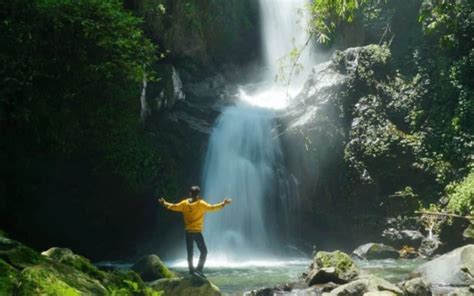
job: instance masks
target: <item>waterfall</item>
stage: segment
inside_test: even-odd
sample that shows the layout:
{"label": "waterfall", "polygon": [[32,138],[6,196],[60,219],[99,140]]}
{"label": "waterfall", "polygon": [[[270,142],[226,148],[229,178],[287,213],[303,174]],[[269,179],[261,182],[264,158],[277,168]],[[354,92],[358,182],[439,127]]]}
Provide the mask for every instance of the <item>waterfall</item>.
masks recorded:
{"label": "waterfall", "polygon": [[[261,30],[262,34],[263,48],[263,53],[266,66],[268,69],[269,79],[273,79],[279,73],[279,69],[281,62],[288,67],[289,62],[286,55],[295,48],[301,48],[306,42],[309,36],[306,26],[308,22],[308,15],[305,6],[309,1],[305,0],[259,0],[260,6],[262,26]],[[312,65],[311,46],[309,43],[307,48],[301,54],[298,63],[305,66],[299,78],[305,78],[309,72]]]}
{"label": "waterfall", "polygon": [[[286,174],[283,164],[283,157],[278,138],[275,134],[275,109],[283,109],[289,102],[287,89],[275,84],[272,77],[278,72],[278,59],[288,54],[295,45],[300,45],[306,41],[307,35],[301,25],[305,20],[297,10],[304,8],[305,1],[282,1],[260,0],[265,63],[267,72],[266,81],[261,88],[248,93],[242,88],[239,102],[225,109],[216,121],[210,139],[203,172],[203,197],[212,203],[220,202],[225,197],[233,197],[233,203],[221,212],[207,214],[204,233],[208,242],[211,260],[236,260],[267,257],[274,255],[273,251],[282,247],[281,242],[288,238],[294,210],[298,205],[299,200],[295,189],[296,181],[293,177]],[[305,52],[300,59],[308,69],[312,66],[309,54]]]}
{"label": "waterfall", "polygon": [[244,103],[238,103],[236,106],[227,107],[217,121],[209,143],[209,147],[204,170],[204,180],[205,196],[213,202],[221,201],[223,197],[228,196],[233,198],[233,203],[224,212],[207,215],[206,220],[209,234],[208,238],[213,248],[220,251],[231,250],[235,252],[250,253],[257,250],[264,250],[271,243],[264,209],[268,207],[266,196],[269,192],[268,187],[275,182],[274,165],[281,156],[278,141],[272,136],[273,120],[273,110],[257,108]]}

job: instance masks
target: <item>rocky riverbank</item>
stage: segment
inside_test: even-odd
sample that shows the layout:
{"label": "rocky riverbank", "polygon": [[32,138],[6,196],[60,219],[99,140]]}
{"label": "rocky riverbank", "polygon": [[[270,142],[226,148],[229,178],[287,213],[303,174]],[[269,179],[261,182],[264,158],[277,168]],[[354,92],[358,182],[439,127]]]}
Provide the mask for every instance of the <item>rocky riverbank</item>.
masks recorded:
{"label": "rocky riverbank", "polygon": [[[316,253],[308,271],[302,274],[300,279],[296,282],[283,284],[250,292],[247,294],[256,296],[279,295],[308,295],[341,296],[362,295],[366,296],[375,295],[452,295],[474,295],[474,245],[470,244],[456,249],[441,256],[435,258],[423,264],[405,276],[406,280],[395,283],[390,282],[385,279],[358,268],[351,256],[340,251],[328,252],[321,251]],[[354,250],[353,255],[362,258],[394,258],[396,254],[393,248],[380,244],[366,244]]]}
{"label": "rocky riverbank", "polygon": [[10,239],[0,232],[0,295],[66,295],[70,296],[81,295],[140,295],[147,296],[170,295],[221,295],[220,290],[208,280],[193,277],[185,278],[179,277],[168,269],[157,256],[147,256],[141,259],[129,270],[102,271],[95,266],[86,258],[73,253],[71,250],[63,248],[52,248],[41,253],[41,254],[17,241]]}

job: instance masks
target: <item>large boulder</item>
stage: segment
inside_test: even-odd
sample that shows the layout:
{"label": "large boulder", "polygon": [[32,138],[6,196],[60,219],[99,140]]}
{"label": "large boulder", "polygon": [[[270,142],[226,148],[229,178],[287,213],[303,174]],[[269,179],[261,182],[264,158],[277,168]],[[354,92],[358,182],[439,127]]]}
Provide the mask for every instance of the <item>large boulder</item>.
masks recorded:
{"label": "large boulder", "polygon": [[19,295],[97,295],[107,295],[107,289],[98,281],[77,270],[65,265],[46,265],[36,265],[25,268],[21,273],[19,279],[20,284],[18,291]]}
{"label": "large boulder", "polygon": [[435,286],[468,286],[474,284],[474,244],[470,244],[456,249],[450,252],[432,260],[422,265],[412,272],[412,277],[421,277],[427,284]]}
{"label": "large boulder", "polygon": [[361,277],[356,280],[346,284],[340,286],[328,293],[323,293],[323,296],[338,296],[363,295],[367,296],[372,295],[385,295],[390,296],[403,295],[403,291],[395,285],[381,278],[374,276],[370,275],[370,276]]}
{"label": "large boulder", "polygon": [[186,296],[190,295],[197,296],[218,296],[222,294],[218,287],[213,284],[209,280],[193,276],[191,277],[183,278],[161,279],[154,281],[150,285],[154,290],[162,292],[164,296]]}
{"label": "large boulder", "polygon": [[2,259],[14,268],[18,269],[22,269],[32,265],[44,263],[45,259],[39,254],[33,250],[16,241],[0,236],[0,259]]}
{"label": "large boulder", "polygon": [[79,255],[73,253],[71,249],[63,248],[53,247],[41,253],[43,256],[47,257],[56,262],[62,263],[70,266],[75,269],[87,274],[88,275],[97,279],[104,279],[105,274],[96,267],[86,258]]}
{"label": "large boulder", "polygon": [[171,278],[176,277],[165,265],[158,256],[151,254],[153,255],[148,255],[141,258],[132,266],[132,270],[133,270],[139,274],[141,278],[145,281],[152,281],[164,278]]}
{"label": "large boulder", "polygon": [[357,258],[370,260],[377,259],[397,259],[400,255],[398,251],[392,247],[384,244],[374,243],[368,243],[363,245],[362,245],[355,249],[352,254]]}
{"label": "large boulder", "polygon": [[346,254],[340,251],[328,252],[320,251],[313,258],[312,268],[307,276],[306,281],[309,286],[331,282],[338,283],[347,283],[356,277],[359,273],[358,269],[350,257]]}

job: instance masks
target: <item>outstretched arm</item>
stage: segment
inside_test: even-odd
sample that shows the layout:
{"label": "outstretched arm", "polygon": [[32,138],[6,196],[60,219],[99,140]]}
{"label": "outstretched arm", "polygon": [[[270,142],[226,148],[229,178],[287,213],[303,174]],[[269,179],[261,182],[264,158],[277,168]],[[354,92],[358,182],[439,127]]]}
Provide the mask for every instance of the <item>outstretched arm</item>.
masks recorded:
{"label": "outstretched arm", "polygon": [[159,203],[166,208],[172,211],[181,212],[184,210],[185,200],[182,201],[176,204],[170,203],[165,201],[164,198],[160,198],[159,200],[158,198]]}
{"label": "outstretched arm", "polygon": [[216,211],[217,211],[221,209],[225,206],[231,203],[232,201],[233,200],[229,198],[225,198],[224,201],[221,202],[216,204],[209,204],[206,202],[204,202],[204,203],[206,207],[206,211],[211,211],[209,212]]}

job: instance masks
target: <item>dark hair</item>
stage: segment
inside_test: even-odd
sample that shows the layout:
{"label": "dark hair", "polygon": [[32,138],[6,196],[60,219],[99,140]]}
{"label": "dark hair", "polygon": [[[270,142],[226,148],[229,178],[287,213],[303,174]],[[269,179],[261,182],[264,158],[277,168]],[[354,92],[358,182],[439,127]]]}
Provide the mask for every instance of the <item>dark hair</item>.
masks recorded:
{"label": "dark hair", "polygon": [[200,187],[198,186],[192,186],[190,190],[190,192],[192,196],[193,197],[197,197],[199,195],[200,191]]}

